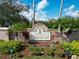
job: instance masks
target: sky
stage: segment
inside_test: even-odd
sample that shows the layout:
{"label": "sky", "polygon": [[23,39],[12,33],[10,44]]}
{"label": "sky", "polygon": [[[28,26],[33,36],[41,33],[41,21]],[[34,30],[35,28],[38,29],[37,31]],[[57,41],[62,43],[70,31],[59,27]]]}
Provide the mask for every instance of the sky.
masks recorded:
{"label": "sky", "polygon": [[[35,8],[36,16],[36,20],[41,21],[41,20],[46,21],[53,18],[57,19],[59,14],[60,6],[60,1],[62,0],[35,0]],[[79,0],[64,0],[64,3],[62,11],[62,16],[65,16],[66,14],[66,16],[79,17]],[[29,5],[30,7],[29,11],[31,11],[29,13],[25,11],[20,12],[19,14],[28,18],[30,19],[28,20],[31,20],[33,15],[32,1],[34,0],[20,0],[20,3],[25,5]]]}

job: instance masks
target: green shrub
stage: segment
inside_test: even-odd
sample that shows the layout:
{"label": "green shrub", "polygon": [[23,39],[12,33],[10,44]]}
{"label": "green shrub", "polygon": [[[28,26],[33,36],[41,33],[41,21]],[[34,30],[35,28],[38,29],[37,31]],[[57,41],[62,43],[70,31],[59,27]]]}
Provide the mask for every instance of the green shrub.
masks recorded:
{"label": "green shrub", "polygon": [[10,31],[15,32],[22,31],[30,26],[29,25],[29,24],[25,22],[20,22],[12,24],[11,29],[10,27]]}
{"label": "green shrub", "polygon": [[0,53],[8,53],[8,54],[17,52],[21,50],[22,44],[20,41],[0,41]]}
{"label": "green shrub", "polygon": [[33,55],[40,55],[43,50],[43,48],[41,47],[34,46],[30,46],[29,49],[31,51]]}
{"label": "green shrub", "polygon": [[45,54],[49,55],[53,55],[51,54],[55,51],[51,48],[49,47],[45,47],[47,48],[44,48]]}
{"label": "green shrub", "polygon": [[75,40],[73,41],[68,43],[66,42],[62,44],[62,46],[65,50],[71,52],[69,53],[74,54],[79,55],[79,41],[77,40],[78,41]]}
{"label": "green shrub", "polygon": [[62,56],[64,54],[64,50],[61,48],[57,48],[56,50],[55,48],[55,52],[54,50],[55,55]]}

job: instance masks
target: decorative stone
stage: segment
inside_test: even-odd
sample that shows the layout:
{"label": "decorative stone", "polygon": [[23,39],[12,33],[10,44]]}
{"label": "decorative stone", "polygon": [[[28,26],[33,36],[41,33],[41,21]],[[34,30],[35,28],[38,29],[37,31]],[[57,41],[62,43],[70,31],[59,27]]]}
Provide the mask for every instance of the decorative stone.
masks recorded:
{"label": "decorative stone", "polygon": [[78,56],[76,55],[72,55],[71,59],[78,59]]}

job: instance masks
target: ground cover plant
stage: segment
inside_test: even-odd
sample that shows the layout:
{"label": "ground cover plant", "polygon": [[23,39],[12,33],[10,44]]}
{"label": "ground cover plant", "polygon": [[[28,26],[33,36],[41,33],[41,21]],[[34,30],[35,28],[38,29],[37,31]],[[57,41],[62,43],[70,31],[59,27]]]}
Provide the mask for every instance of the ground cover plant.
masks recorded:
{"label": "ground cover plant", "polygon": [[[64,42],[61,44],[57,43],[53,43],[46,47],[44,47],[32,45],[29,44],[29,46],[25,48],[25,49],[21,51],[22,48],[24,48],[20,46],[23,46],[20,44],[23,44],[19,41],[0,41],[0,55],[1,53],[4,57],[5,54],[5,56],[9,56],[10,58],[11,54],[11,53],[15,53],[11,56],[13,56],[13,58],[18,59],[16,58],[30,59],[47,59],[45,58],[50,59],[56,59],[56,58],[60,59],[64,59],[65,57],[70,58],[71,58],[72,54],[73,56],[74,54],[79,56],[79,44],[78,46],[79,42],[79,41],[65,42]],[[29,56],[28,55],[24,55],[21,57],[19,56],[23,55],[20,53],[23,52],[24,54],[28,54],[26,53],[31,52]],[[27,50],[24,52],[22,51]]]}
{"label": "ground cover plant", "polygon": [[29,46],[29,51],[32,52],[32,55],[39,56],[44,56],[42,55],[50,56],[55,57],[53,56],[58,56],[62,57],[64,53],[64,51],[61,46],[62,45],[56,44],[51,44],[50,46],[46,47],[32,46],[34,45]]}
{"label": "ground cover plant", "polygon": [[67,53],[68,51],[68,54],[74,55],[78,55],[79,57],[79,41],[77,40],[75,40],[71,42],[64,42],[62,45],[62,46]]}
{"label": "ground cover plant", "polygon": [[22,42],[18,41],[12,41],[14,40],[8,41],[2,41],[4,40],[0,41],[0,53],[3,54],[8,54],[15,53],[21,50],[22,44]]}

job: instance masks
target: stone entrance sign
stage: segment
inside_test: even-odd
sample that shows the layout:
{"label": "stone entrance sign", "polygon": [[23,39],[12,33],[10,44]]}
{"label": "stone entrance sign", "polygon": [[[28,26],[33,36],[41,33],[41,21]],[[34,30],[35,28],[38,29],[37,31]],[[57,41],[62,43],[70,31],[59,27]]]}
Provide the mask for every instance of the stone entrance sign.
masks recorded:
{"label": "stone entrance sign", "polygon": [[42,40],[50,40],[50,34],[51,34],[48,30],[48,29],[44,24],[40,23],[36,24],[35,24],[31,30],[29,34],[30,38],[30,40],[37,40],[35,41]]}

